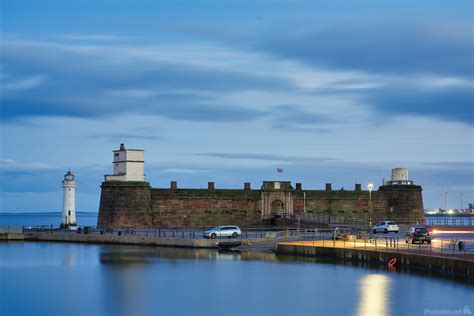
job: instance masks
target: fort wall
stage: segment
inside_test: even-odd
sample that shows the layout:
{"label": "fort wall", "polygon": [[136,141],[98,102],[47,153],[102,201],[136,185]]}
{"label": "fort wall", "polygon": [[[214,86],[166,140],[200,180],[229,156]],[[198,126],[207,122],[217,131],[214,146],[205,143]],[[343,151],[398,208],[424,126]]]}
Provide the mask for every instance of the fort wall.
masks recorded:
{"label": "fort wall", "polygon": [[172,182],[170,188],[151,188],[147,182],[110,182],[103,182],[99,213],[98,227],[128,228],[149,227],[205,227],[230,224],[245,227],[261,225],[266,218],[303,214],[322,215],[379,220],[393,218],[423,218],[422,190],[420,186],[381,186],[378,190],[372,191],[369,199],[369,191],[362,191],[359,184],[354,190],[331,190],[330,186],[323,190],[302,190],[299,183],[294,190],[289,182],[284,182],[275,189],[271,182],[264,182],[260,190],[251,190],[249,184],[245,184],[244,189],[216,189],[211,181],[206,189],[194,189],[178,188],[176,182]]}
{"label": "fort wall", "polygon": [[246,227],[255,225],[261,221],[261,195],[260,191],[254,190],[227,190],[221,189],[217,190],[213,189],[209,190],[201,189],[151,189],[152,203],[153,225],[156,227],[198,227],[222,225],[237,223],[241,226]]}

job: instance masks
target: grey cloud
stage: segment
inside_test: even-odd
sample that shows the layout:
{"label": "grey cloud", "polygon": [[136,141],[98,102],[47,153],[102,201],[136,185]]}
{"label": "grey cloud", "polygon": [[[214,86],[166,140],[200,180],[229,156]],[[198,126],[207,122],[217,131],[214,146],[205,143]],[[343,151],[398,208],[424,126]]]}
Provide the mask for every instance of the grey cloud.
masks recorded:
{"label": "grey cloud", "polygon": [[257,47],[284,57],[300,60],[311,65],[343,69],[353,69],[367,72],[403,74],[410,73],[433,73],[466,76],[472,77],[474,66],[472,62],[473,48],[473,33],[472,24],[456,22],[438,21],[431,23],[410,23],[406,21],[391,22],[381,21],[359,21],[353,20],[326,26],[314,25],[307,25],[285,33],[272,37]]}
{"label": "grey cloud", "polygon": [[[176,119],[203,121],[238,121],[252,119],[262,114],[258,111],[218,103],[205,94],[258,89],[265,90],[286,89],[293,88],[286,80],[270,77],[253,75],[237,71],[227,71],[207,66],[199,66],[188,64],[178,58],[172,62],[154,60],[151,56],[155,51],[143,47],[140,54],[121,47],[113,47],[61,45],[25,42],[3,42],[2,55],[5,66],[5,71],[16,76],[29,76],[33,74],[45,74],[49,79],[38,88],[24,91],[20,94],[9,94],[2,97],[1,111],[3,121],[26,116],[49,116],[56,115],[90,117],[98,117],[128,112],[154,114]],[[109,91],[150,91],[149,98],[145,92],[145,99],[117,93],[111,95]],[[190,89],[199,93],[187,93]],[[174,94],[167,91],[179,91]]]}
{"label": "grey cloud", "polygon": [[306,110],[299,106],[295,105],[279,105],[272,107],[270,113],[271,117],[270,122],[271,126],[275,129],[282,129],[290,131],[299,132],[322,133],[327,133],[332,129],[328,127],[328,124],[339,123],[341,122],[332,116],[323,113],[319,113]]}
{"label": "grey cloud", "polygon": [[85,138],[90,139],[101,139],[112,142],[128,142],[126,141],[132,139],[143,140],[160,140],[161,138],[160,136],[156,135],[143,134],[133,133],[102,133],[100,134],[95,134],[89,135]]}
{"label": "grey cloud", "polygon": [[472,168],[471,172],[473,169],[474,171],[474,161],[465,161],[451,162],[447,161],[449,162],[426,162],[421,165],[424,166],[438,168],[444,168],[448,169],[455,168]]}
{"label": "grey cloud", "polygon": [[[0,186],[0,192],[13,192],[24,193],[27,187],[29,192],[60,192],[62,179],[68,168],[53,167],[46,169],[36,169],[32,168],[28,169],[0,169],[0,175],[3,183],[9,184]],[[109,172],[109,166],[88,166],[78,167],[70,166],[76,176],[76,180],[78,187],[78,192],[92,194],[98,194],[100,191],[100,184],[103,180],[103,175]],[[57,198],[60,199],[60,193]]]}
{"label": "grey cloud", "polygon": [[212,152],[210,153],[200,153],[196,155],[227,159],[248,160],[259,160],[279,162],[290,162],[294,163],[301,162],[309,163],[322,162],[335,161],[339,159],[331,157],[315,157],[295,156],[291,156],[271,154],[251,153],[226,153]]}
{"label": "grey cloud", "polygon": [[377,89],[371,90],[362,98],[378,112],[382,114],[398,114],[435,117],[442,120],[448,120],[474,125],[474,93],[471,88],[430,89],[421,89],[414,86],[399,86],[395,85]]}

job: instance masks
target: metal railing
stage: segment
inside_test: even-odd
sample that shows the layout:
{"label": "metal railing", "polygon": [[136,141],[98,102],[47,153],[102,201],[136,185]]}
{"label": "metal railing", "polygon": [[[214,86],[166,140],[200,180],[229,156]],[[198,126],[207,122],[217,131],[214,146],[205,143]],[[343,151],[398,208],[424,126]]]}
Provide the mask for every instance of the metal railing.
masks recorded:
{"label": "metal railing", "polygon": [[[170,238],[193,239],[204,239],[203,233],[212,227],[207,227],[187,229],[178,228],[174,229],[166,228],[152,229],[144,228],[130,229],[126,228],[106,229],[101,229],[89,227],[81,227],[77,230],[60,229],[52,226],[26,227],[23,228],[23,233],[62,234],[104,235],[105,236],[135,236],[139,237]],[[275,230],[260,228],[249,228],[247,229],[242,229],[240,239],[288,238],[315,236],[315,229],[301,229],[289,228],[282,230]],[[316,230],[320,233],[325,230]],[[333,231],[328,229],[326,233]],[[226,237],[217,237],[220,238],[228,239]]]}
{"label": "metal railing", "polygon": [[400,224],[414,224],[432,226],[463,226],[470,227],[474,226],[474,217],[470,216],[448,217],[408,217],[401,218],[397,217],[371,216],[366,215],[362,216],[337,216],[325,214],[307,213],[298,213],[300,214],[286,215],[280,218],[294,220],[296,222],[305,222],[322,223],[330,225],[340,225],[363,226],[373,226],[378,222],[384,220],[390,220]]}
{"label": "metal railing", "polygon": [[334,239],[329,240],[325,239],[315,239],[311,241],[313,246],[318,246],[338,248],[363,249],[365,250],[386,251],[400,253],[414,253],[433,256],[456,258],[466,260],[474,260],[474,241],[470,240],[444,239],[433,239],[430,244],[426,244],[418,243],[414,244],[405,242],[405,238],[393,237],[376,237],[370,236],[366,238],[358,238],[339,240]]}

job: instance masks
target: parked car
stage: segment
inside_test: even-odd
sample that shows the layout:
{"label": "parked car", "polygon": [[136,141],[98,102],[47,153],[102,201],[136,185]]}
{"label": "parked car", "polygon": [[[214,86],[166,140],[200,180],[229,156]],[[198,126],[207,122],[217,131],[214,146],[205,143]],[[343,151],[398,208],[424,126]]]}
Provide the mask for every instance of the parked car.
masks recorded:
{"label": "parked car", "polygon": [[422,226],[414,226],[410,227],[405,236],[405,239],[406,243],[410,243],[414,244],[416,242],[423,244],[421,243],[427,242],[429,245],[431,242],[431,237],[427,228],[428,227]]}
{"label": "parked car", "polygon": [[395,222],[391,221],[382,221],[373,226],[372,231],[375,234],[379,232],[387,233],[392,232],[398,233],[399,232],[399,228],[397,224]]}
{"label": "parked car", "polygon": [[233,238],[237,238],[241,235],[241,231],[239,227],[235,226],[218,226],[204,232],[203,237],[213,239],[221,237]]}

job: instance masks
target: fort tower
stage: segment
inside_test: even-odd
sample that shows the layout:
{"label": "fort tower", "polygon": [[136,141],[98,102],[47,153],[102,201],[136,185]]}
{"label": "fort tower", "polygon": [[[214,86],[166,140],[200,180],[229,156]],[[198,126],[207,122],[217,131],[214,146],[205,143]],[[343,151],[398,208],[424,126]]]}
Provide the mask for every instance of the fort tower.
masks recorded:
{"label": "fort tower", "polygon": [[114,150],[113,165],[113,175],[105,175],[105,181],[144,181],[144,150],[130,149],[126,149],[123,143],[120,146],[119,150]]}

